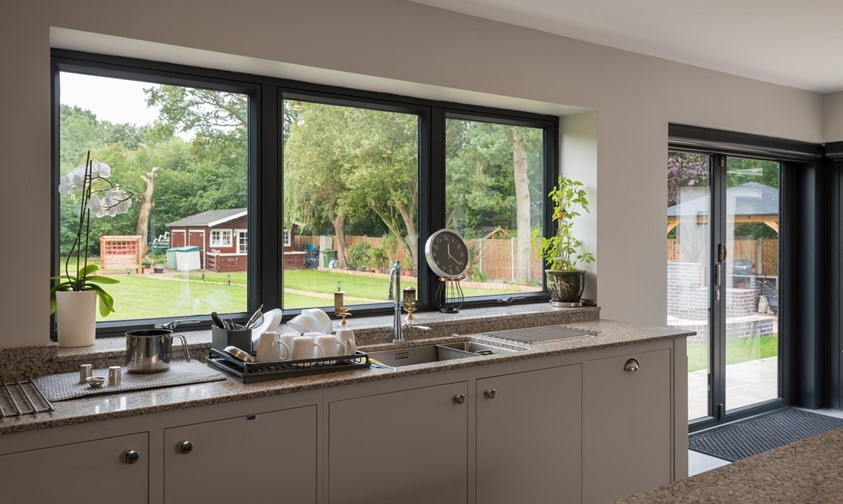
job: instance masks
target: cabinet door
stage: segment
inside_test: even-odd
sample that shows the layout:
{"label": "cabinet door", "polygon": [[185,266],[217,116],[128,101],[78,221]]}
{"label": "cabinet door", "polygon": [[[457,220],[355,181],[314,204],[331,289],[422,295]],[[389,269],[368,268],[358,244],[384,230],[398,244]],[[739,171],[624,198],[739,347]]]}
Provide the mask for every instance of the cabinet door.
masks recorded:
{"label": "cabinet door", "polygon": [[[121,503],[148,504],[148,437],[146,433],[129,435],[65,445],[0,456],[0,493],[0,502],[7,504],[40,504],[54,502],[109,502],[117,498]],[[130,449],[138,455],[133,463],[125,456]]]}
{"label": "cabinet door", "polygon": [[583,494],[585,503],[603,503],[670,482],[671,478],[672,415],[671,404],[671,375],[670,350],[666,349],[589,361],[585,363],[583,410]]}
{"label": "cabinet door", "polygon": [[477,455],[477,504],[548,503],[578,503],[581,499],[581,365],[567,366],[494,377],[477,381],[476,451]]}
{"label": "cabinet door", "polygon": [[180,504],[194,502],[240,502],[248,500],[265,503],[312,503],[316,501],[317,448],[316,443],[316,405],[282,411],[272,412],[165,429],[165,504]]}
{"label": "cabinet door", "polygon": [[[409,503],[465,504],[467,500],[467,388],[466,382],[449,384],[332,402],[329,406],[329,482],[328,499],[331,504],[366,503]],[[454,399],[460,395],[464,398],[462,404]]]}

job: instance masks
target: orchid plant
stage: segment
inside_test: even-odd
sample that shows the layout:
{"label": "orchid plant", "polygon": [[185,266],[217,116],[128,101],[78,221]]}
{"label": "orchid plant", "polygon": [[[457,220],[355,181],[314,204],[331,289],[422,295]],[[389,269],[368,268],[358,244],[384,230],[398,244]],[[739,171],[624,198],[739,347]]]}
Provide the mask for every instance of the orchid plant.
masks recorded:
{"label": "orchid plant", "polygon": [[63,274],[50,278],[59,282],[51,288],[51,313],[56,311],[56,291],[81,291],[92,290],[97,292],[99,311],[103,317],[114,311],[112,296],[107,293],[100,284],[117,284],[119,280],[94,274],[100,267],[95,264],[88,264],[88,255],[90,235],[90,216],[98,217],[111,216],[128,213],[134,194],[121,188],[109,180],[111,169],[109,165],[91,159],[89,150],[85,165],[80,165],[60,179],[58,190],[61,196],[71,195],[76,190],[80,191],[79,222],[74,241],[64,262]]}

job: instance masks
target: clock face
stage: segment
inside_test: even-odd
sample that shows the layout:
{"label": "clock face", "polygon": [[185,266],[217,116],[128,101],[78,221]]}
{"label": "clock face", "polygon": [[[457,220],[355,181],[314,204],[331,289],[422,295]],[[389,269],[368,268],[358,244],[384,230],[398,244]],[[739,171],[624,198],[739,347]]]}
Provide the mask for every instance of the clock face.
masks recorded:
{"label": "clock face", "polygon": [[443,229],[431,234],[425,246],[425,256],[432,271],[441,278],[456,278],[462,276],[467,269],[469,260],[468,249],[466,242],[458,233],[449,229]]}

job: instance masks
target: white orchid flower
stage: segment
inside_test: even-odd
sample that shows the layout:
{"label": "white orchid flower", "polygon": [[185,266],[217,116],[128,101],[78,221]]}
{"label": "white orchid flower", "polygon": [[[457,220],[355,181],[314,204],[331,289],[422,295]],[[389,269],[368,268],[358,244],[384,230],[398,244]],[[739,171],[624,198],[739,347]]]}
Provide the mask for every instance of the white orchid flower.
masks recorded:
{"label": "white orchid flower", "polygon": [[92,179],[99,178],[107,178],[111,175],[111,170],[110,166],[104,163],[94,160],[92,162],[92,168],[91,175]]}
{"label": "white orchid flower", "polygon": [[59,194],[63,196],[69,194],[73,188],[73,184],[66,175],[65,177],[61,177],[58,189]]}
{"label": "white orchid flower", "polygon": [[87,204],[87,208],[93,215],[98,217],[104,215],[104,208],[100,199],[98,195],[92,195],[89,200]]}
{"label": "white orchid flower", "polygon": [[69,181],[73,186],[73,188],[81,190],[83,189],[85,182],[85,174],[86,170],[84,165],[79,165],[72,171],[67,175]]}

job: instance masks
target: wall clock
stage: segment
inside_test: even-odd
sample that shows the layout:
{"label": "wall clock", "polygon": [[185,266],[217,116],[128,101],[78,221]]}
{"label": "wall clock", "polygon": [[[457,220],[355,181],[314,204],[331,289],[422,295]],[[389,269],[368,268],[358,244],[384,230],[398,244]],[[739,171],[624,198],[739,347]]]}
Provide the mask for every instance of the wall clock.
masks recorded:
{"label": "wall clock", "polygon": [[460,284],[468,268],[469,260],[469,253],[467,244],[460,234],[450,229],[442,229],[432,234],[428,239],[425,245],[425,256],[429,266],[434,273],[439,276],[440,281],[436,294],[437,305],[442,313],[457,313],[465,300]]}
{"label": "wall clock", "polygon": [[461,235],[452,229],[442,229],[433,233],[428,239],[425,245],[425,256],[429,266],[436,275],[444,279],[456,279],[462,277],[468,268],[469,260],[469,254],[467,244]]}

